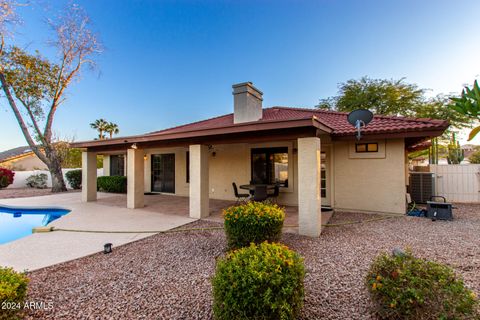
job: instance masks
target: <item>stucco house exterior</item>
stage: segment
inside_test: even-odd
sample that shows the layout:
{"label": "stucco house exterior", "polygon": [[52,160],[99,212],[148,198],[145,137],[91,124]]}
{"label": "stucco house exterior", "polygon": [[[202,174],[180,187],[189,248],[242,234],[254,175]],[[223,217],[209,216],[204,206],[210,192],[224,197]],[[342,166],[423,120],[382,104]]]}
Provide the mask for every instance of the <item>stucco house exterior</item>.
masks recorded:
{"label": "stucco house exterior", "polygon": [[24,146],[0,152],[0,167],[5,168],[12,170],[19,171],[44,170],[48,169],[46,165],[36,156],[29,146]]}
{"label": "stucco house exterior", "polygon": [[328,206],[340,210],[398,213],[405,213],[405,195],[408,178],[407,148],[424,140],[441,135],[448,126],[448,121],[387,116],[376,116],[368,126],[362,129],[362,138],[357,142],[355,129],[347,121],[347,114],[339,112],[287,107],[262,108],[263,93],[250,82],[233,85],[233,113],[205,120],[142,135],[74,143],[73,147],[84,148],[82,201],[96,201],[96,154],[104,155],[104,174],[121,175],[126,173],[128,183],[127,208],[140,208],[144,206],[144,192],[158,192],[189,197],[190,217],[201,218],[208,216],[209,198],[235,200],[231,183],[246,184],[253,180],[265,183],[277,183],[281,184],[279,204],[299,206],[299,234],[318,236],[321,231],[321,206]]}

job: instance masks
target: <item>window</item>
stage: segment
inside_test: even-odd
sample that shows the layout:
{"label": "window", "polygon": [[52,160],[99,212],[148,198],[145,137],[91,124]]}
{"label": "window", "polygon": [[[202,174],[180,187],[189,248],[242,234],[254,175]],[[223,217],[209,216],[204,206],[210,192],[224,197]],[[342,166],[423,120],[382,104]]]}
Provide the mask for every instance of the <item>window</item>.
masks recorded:
{"label": "window", "polygon": [[186,153],[186,183],[189,183],[190,168],[189,167],[190,163],[189,152],[188,150]]}
{"label": "window", "polygon": [[355,146],[355,152],[359,153],[372,152],[378,152],[378,143],[357,143]]}
{"label": "window", "polygon": [[125,174],[125,156],[123,155],[111,155],[110,158],[110,176],[124,176]]}
{"label": "window", "polygon": [[282,147],[280,148],[255,148],[251,150],[251,177],[252,183],[269,184],[278,184],[284,187],[288,187],[288,147]]}

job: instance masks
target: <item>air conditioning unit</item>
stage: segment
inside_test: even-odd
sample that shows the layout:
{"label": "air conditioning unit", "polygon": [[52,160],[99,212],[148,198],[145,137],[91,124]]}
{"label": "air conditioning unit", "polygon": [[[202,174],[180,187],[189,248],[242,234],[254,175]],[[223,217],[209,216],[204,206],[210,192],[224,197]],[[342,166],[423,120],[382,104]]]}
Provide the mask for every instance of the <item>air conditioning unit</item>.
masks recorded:
{"label": "air conditioning unit", "polygon": [[424,204],[430,201],[431,197],[435,195],[435,186],[434,173],[428,172],[410,172],[410,186],[409,184],[411,198],[415,203],[419,203]]}

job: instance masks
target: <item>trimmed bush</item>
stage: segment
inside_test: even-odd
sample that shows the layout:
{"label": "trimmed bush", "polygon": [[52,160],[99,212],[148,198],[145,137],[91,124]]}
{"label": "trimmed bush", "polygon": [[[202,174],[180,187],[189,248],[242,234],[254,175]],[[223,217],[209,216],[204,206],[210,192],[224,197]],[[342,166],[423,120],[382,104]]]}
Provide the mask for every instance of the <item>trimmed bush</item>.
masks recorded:
{"label": "trimmed bush", "polygon": [[66,178],[68,182],[73,189],[79,189],[81,188],[82,178],[82,170],[78,169],[80,170],[74,170],[68,171],[65,175]]}
{"label": "trimmed bush", "polygon": [[15,173],[11,170],[4,168],[0,168],[0,190],[1,188],[5,188],[9,185],[13,183]]}
{"label": "trimmed bush", "polygon": [[304,292],[304,270],[303,259],[295,252],[281,244],[264,242],[258,245],[253,243],[249,246],[229,252],[224,259],[218,259],[215,276],[212,281],[214,301],[213,308],[215,318],[220,320],[243,319],[270,319],[274,320],[283,319],[295,319],[303,306]]}
{"label": "trimmed bush", "polygon": [[114,193],[126,193],[127,191],[127,177],[123,176],[103,176],[97,178],[97,187],[99,191]]}
{"label": "trimmed bush", "polygon": [[17,319],[16,314],[23,309],[23,305],[25,301],[29,279],[27,278],[25,274],[16,272],[11,268],[6,268],[0,267],[0,304],[2,308],[0,312],[0,319]]}
{"label": "trimmed bush", "polygon": [[224,219],[224,224],[229,248],[234,249],[250,245],[250,243],[261,243],[265,241],[274,242],[280,239],[285,216],[284,210],[276,205],[259,202],[250,202],[243,205],[229,207],[223,211]]}
{"label": "trimmed bush", "polygon": [[27,181],[26,185],[32,188],[36,188],[41,189],[47,188],[48,175],[44,173],[39,173],[41,174],[34,174],[27,178],[26,181]]}
{"label": "trimmed bush", "polygon": [[414,257],[409,250],[404,254],[395,255],[383,254],[376,258],[372,265],[366,278],[366,284],[376,307],[378,315],[384,319],[480,319],[477,312],[478,302],[475,294],[465,287],[463,280],[457,276],[451,268],[442,264]]}

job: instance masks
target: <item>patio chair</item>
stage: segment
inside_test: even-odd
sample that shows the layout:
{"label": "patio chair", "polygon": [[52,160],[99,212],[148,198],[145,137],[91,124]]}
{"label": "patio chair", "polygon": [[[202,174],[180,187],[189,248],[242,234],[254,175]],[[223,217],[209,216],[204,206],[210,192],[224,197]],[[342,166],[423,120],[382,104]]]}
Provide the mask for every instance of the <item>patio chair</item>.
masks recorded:
{"label": "patio chair", "polygon": [[267,190],[267,186],[265,185],[257,185],[259,186],[255,186],[253,198],[254,201],[260,202],[265,201],[268,197]]}
{"label": "patio chair", "polygon": [[234,181],[232,184],[234,192],[234,194],[237,199],[236,205],[237,204],[239,204],[240,202],[244,202],[251,196],[248,194],[242,194],[238,193],[238,189],[236,184]]}
{"label": "patio chair", "polygon": [[279,194],[279,187],[280,186],[276,185],[275,184],[274,191],[273,193],[269,193],[267,196],[268,198],[272,198],[275,203],[277,203],[278,198]]}

